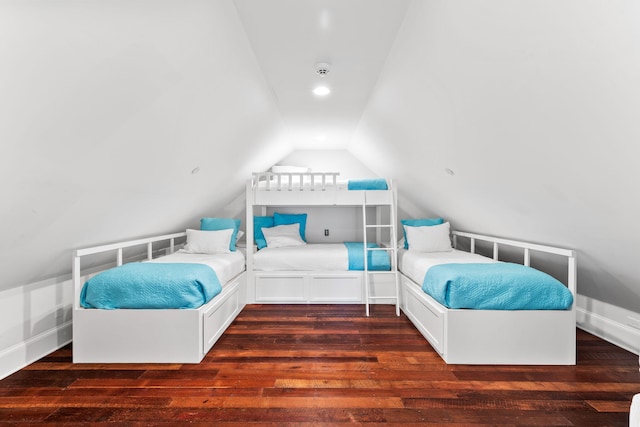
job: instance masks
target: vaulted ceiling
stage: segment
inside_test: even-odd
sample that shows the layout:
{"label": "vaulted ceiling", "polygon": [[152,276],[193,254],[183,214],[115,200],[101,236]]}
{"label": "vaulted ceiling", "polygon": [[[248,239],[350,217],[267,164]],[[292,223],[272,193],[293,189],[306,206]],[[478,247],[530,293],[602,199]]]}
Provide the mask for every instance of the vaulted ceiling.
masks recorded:
{"label": "vaulted ceiling", "polygon": [[[314,1],[280,0],[234,0],[237,10],[260,67],[274,95],[287,130],[287,135],[296,149],[346,148],[351,140],[406,13],[409,0],[336,0]],[[314,95],[311,90],[321,85],[328,87],[332,93],[323,97]],[[326,64],[327,74],[323,77],[316,73],[318,63]]]}
{"label": "vaulted ceiling", "polygon": [[[242,215],[244,183],[252,171],[264,170],[283,159],[367,170],[399,181],[401,211],[408,216],[439,214],[448,218],[456,228],[571,247],[579,251],[579,293],[640,313],[640,289],[635,244],[640,237],[640,202],[635,193],[640,174],[634,163],[640,154],[640,84],[640,34],[638,2],[623,0],[488,0],[480,2],[453,0],[92,0],[37,0],[0,2],[0,118],[2,214],[0,251],[1,291],[70,272],[70,251],[78,247],[172,231],[197,224],[199,216],[218,214]],[[322,99],[310,91],[323,80],[333,92]],[[314,72],[317,61],[331,64],[324,79]]]}

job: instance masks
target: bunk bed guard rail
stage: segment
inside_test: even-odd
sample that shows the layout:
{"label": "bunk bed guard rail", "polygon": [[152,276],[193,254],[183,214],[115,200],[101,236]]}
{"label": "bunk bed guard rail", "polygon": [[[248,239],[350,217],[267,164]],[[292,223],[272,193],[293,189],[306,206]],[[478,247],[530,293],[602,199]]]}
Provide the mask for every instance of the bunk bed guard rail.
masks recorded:
{"label": "bunk bed guard rail", "polygon": [[261,172],[259,173],[253,173],[252,184],[252,189],[256,190],[275,191],[301,191],[305,190],[318,191],[323,191],[336,186],[339,173],[335,172],[299,172],[283,173]]}

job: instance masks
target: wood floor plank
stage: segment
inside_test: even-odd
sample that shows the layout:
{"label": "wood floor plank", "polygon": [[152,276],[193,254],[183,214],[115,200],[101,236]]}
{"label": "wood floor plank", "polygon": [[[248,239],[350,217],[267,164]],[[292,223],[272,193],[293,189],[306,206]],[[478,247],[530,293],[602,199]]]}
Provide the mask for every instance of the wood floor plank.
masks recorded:
{"label": "wood floor plank", "polygon": [[189,424],[195,426],[223,426],[342,425],[353,424],[418,426],[627,426],[629,406],[633,395],[640,392],[640,376],[637,356],[577,329],[577,366],[446,365],[404,315],[397,317],[392,306],[372,306],[371,317],[366,317],[362,305],[248,305],[200,364],[72,364],[72,346],[67,346],[0,381],[0,425],[25,426],[29,425],[94,426],[121,424],[136,426]]}

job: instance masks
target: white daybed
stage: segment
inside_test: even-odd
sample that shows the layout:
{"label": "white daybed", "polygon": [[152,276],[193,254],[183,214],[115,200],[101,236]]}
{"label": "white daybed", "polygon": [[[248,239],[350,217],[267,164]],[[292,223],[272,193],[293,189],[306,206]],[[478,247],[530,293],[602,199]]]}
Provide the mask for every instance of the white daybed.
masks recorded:
{"label": "white daybed", "polygon": [[[77,250],[74,254],[73,267],[74,300],[73,307],[73,363],[199,363],[206,354],[244,307],[246,274],[244,270],[244,254],[238,250],[221,261],[210,262],[203,257],[215,257],[219,255],[192,254],[196,259],[188,259],[188,254],[174,253],[175,241],[186,237],[186,232],[178,233]],[[86,278],[81,274],[81,258],[108,252],[116,252],[116,266],[123,264],[123,249],[141,245],[147,245],[147,261],[200,262],[213,265],[222,285],[222,291],[207,303],[197,308],[179,309],[106,309],[84,308],[80,305],[81,291]],[[153,257],[153,243],[170,244],[166,250],[168,260]]]}
{"label": "white daybed", "polygon": [[[246,223],[248,248],[254,247],[247,254],[247,303],[365,303],[368,316],[370,302],[395,304],[399,315],[399,283],[396,258],[396,247],[388,242],[395,241],[396,189],[394,182],[384,179],[386,189],[349,189],[348,181],[339,181],[337,173],[315,172],[279,173],[257,173],[248,181],[246,191],[247,214]],[[253,240],[254,216],[267,215],[267,208],[290,207],[333,207],[359,207],[362,211],[362,232],[364,244],[371,243],[366,241],[368,229],[376,229],[376,242],[381,245],[379,250],[387,252],[391,260],[391,271],[371,271],[365,261],[365,271],[355,271],[329,263],[329,266],[305,265],[304,261],[290,261],[284,267],[272,261],[259,262],[264,253],[256,253],[257,249]],[[309,244],[305,253],[320,253],[326,250],[314,248]],[[375,209],[375,220],[366,217],[369,209]],[[383,238],[388,239],[386,244],[382,243]]]}
{"label": "white daybed", "polygon": [[568,310],[499,310],[451,309],[444,306],[423,291],[417,279],[411,279],[407,273],[411,266],[403,264],[404,249],[399,255],[399,267],[401,271],[402,309],[416,327],[445,361],[450,364],[520,364],[543,365],[574,365],[576,361],[576,319],[575,308],[576,286],[576,252],[571,250],[461,232],[453,232],[455,248],[459,238],[470,238],[470,252],[475,253],[475,241],[485,241],[493,244],[493,259],[498,260],[499,245],[522,248],[524,252],[524,265],[529,265],[531,250],[565,257],[568,263],[567,286],[573,296],[573,305]]}

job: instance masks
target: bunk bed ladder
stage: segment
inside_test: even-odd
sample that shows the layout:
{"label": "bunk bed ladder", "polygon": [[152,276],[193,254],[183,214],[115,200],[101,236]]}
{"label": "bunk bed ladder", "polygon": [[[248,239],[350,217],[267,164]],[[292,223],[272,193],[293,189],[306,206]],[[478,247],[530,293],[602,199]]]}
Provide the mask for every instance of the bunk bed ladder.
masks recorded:
{"label": "bunk bed ladder", "polygon": [[[370,314],[370,302],[377,300],[394,300],[396,308],[396,315],[400,316],[399,281],[399,277],[397,267],[397,246],[396,223],[396,201],[394,192],[392,201],[390,205],[389,224],[380,224],[380,212],[377,212],[376,224],[368,224],[367,217],[367,207],[376,207],[377,210],[387,205],[373,204],[367,204],[366,191],[363,198],[362,213],[363,232],[364,270],[365,304],[367,318]],[[395,294],[382,296],[376,295],[371,295],[371,277],[373,274],[380,275],[393,275]],[[374,251],[387,251],[391,259],[391,271],[369,271],[368,258],[369,253]],[[375,248],[368,248],[367,233],[368,229],[376,229],[378,244],[381,240],[381,231],[388,228],[390,241],[387,245]]]}

